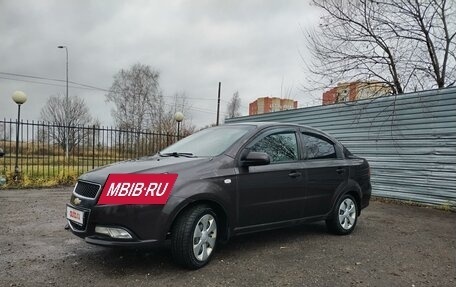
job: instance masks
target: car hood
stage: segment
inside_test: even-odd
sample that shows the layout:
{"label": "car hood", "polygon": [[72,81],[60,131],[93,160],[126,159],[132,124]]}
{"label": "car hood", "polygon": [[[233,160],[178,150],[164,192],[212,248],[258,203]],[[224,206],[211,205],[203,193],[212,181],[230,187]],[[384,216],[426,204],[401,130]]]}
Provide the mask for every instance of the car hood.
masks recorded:
{"label": "car hood", "polygon": [[82,175],[79,179],[103,185],[110,174],[117,174],[121,173],[125,174],[132,173],[179,173],[184,170],[187,170],[197,165],[200,165],[213,159],[211,158],[198,158],[176,157],[159,157],[156,156],[152,157],[147,157],[131,160],[119,162],[98,168],[95,169]]}

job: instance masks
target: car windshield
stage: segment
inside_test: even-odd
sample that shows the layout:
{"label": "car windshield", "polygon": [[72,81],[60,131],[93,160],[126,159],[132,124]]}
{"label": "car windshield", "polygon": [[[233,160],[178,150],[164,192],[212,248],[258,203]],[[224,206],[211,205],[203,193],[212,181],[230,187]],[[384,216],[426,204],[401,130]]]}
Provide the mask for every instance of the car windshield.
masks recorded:
{"label": "car windshield", "polygon": [[159,154],[163,156],[199,156],[203,157],[208,156],[208,157],[213,156],[220,155],[245,134],[254,128],[254,126],[246,125],[240,126],[224,126],[206,129],[193,134],[162,150]]}

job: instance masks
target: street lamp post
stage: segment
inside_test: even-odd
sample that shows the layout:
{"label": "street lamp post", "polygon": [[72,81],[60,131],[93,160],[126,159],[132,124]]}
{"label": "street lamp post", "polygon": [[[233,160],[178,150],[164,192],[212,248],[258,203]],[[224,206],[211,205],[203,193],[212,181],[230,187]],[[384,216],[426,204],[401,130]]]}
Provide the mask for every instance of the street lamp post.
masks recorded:
{"label": "street lamp post", "polygon": [[27,97],[25,93],[21,91],[15,91],[12,96],[13,101],[18,105],[18,112],[16,130],[16,141],[15,168],[14,179],[16,182],[19,178],[20,171],[19,170],[18,162],[19,142],[20,122],[20,111],[21,105],[25,103],[27,99]]}
{"label": "street lamp post", "polygon": [[174,118],[177,123],[177,138],[179,141],[180,137],[180,123],[183,121],[184,117],[183,113],[179,112],[176,112],[174,116]]}
{"label": "street lamp post", "polygon": [[66,91],[65,106],[64,110],[65,112],[64,133],[66,141],[65,144],[65,158],[68,163],[69,150],[68,148],[69,142],[69,126],[68,128],[69,122],[67,125],[68,117],[68,103],[69,98],[68,87],[68,48],[67,46],[58,46],[59,49],[65,49],[66,53]]}

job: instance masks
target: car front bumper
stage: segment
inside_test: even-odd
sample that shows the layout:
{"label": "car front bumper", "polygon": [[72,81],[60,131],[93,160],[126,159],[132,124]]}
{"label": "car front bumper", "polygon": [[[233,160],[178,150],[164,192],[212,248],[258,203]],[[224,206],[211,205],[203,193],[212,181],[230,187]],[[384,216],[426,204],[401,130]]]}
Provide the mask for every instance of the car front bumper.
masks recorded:
{"label": "car front bumper", "polygon": [[[107,246],[130,246],[153,245],[165,241],[168,235],[171,221],[173,216],[169,210],[173,210],[174,203],[178,204],[179,198],[171,199],[166,205],[95,205],[91,207],[76,206],[72,204],[68,204],[67,206],[82,212],[84,219],[82,225],[67,219],[71,232],[77,236],[82,238],[87,242],[93,244]],[[131,238],[125,239],[113,238],[108,235],[95,232],[96,226],[100,227],[117,228],[127,231],[131,236]],[[172,204],[168,205],[171,201]]]}

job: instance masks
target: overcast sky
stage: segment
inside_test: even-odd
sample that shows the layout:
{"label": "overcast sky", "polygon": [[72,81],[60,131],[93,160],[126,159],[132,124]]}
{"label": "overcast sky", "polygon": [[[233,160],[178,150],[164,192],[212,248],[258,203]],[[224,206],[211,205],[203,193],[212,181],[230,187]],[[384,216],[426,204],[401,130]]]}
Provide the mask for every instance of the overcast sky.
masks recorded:
{"label": "overcast sky", "polygon": [[[242,100],[242,115],[248,115],[248,103],[262,96],[290,97],[299,101],[299,107],[318,104],[317,97],[306,94],[299,88],[306,74],[300,54],[306,55],[304,39],[301,31],[302,27],[317,26],[320,12],[303,0],[289,1],[173,1],[46,1],[0,0],[0,118],[16,118],[16,107],[10,96],[17,90],[23,90],[29,98],[23,108],[23,118],[36,121],[40,116],[40,111],[49,95],[65,94],[65,82],[60,82],[14,76],[9,73],[65,80],[65,50],[57,49],[57,45],[67,45],[69,50],[69,77],[71,81],[106,89],[110,87],[115,73],[136,63],[149,65],[161,73],[160,85],[165,97],[169,99],[177,92],[185,92],[193,108],[184,112],[197,127],[214,123],[216,118],[216,102],[218,82],[222,82],[221,110],[223,119],[228,100],[238,90]],[[69,95],[82,97],[89,106],[92,116],[99,119],[103,125],[112,125],[111,110],[112,106],[105,101],[105,92],[93,89],[83,89],[70,86]]]}

